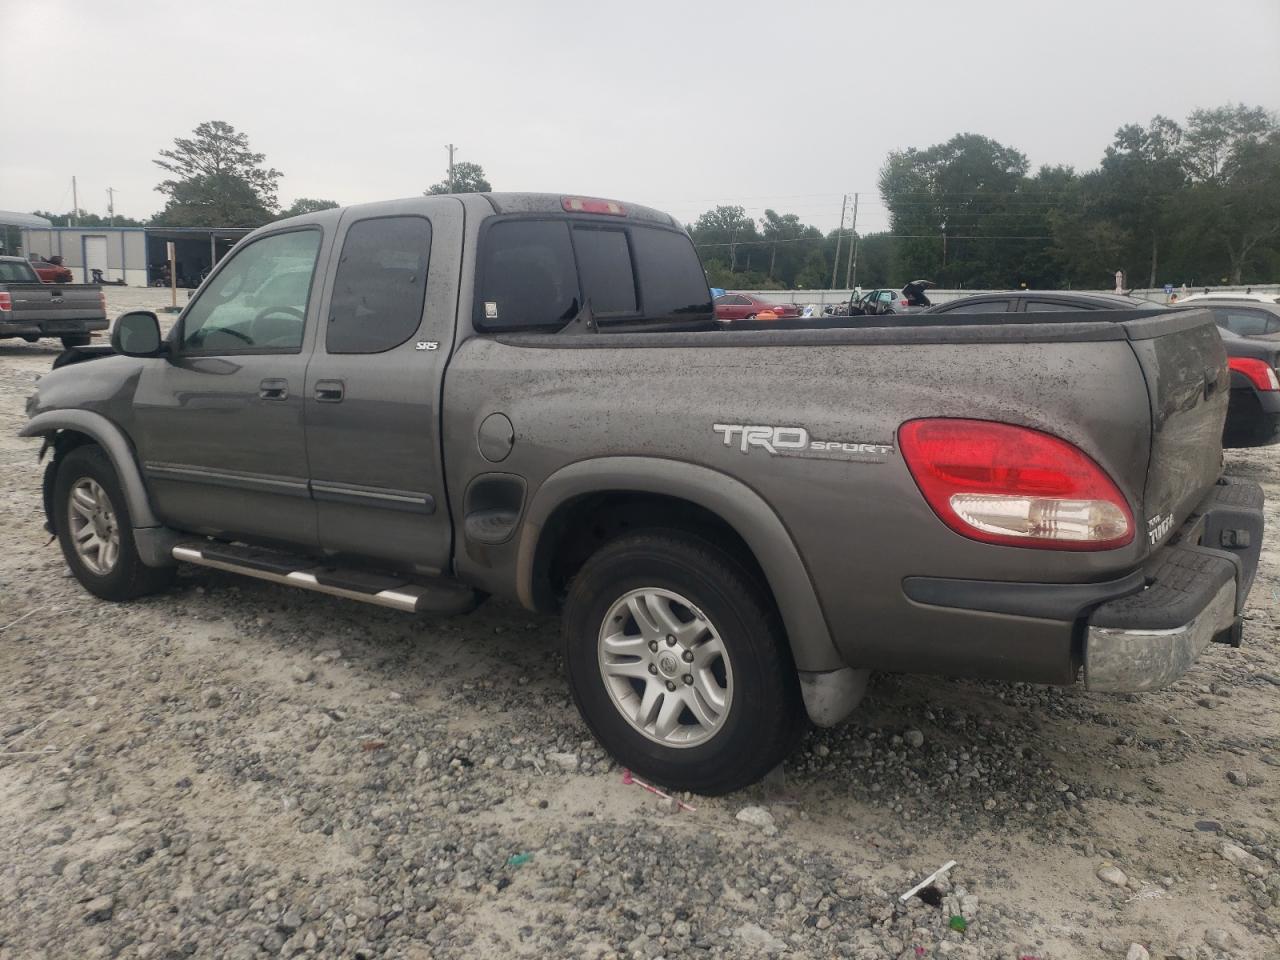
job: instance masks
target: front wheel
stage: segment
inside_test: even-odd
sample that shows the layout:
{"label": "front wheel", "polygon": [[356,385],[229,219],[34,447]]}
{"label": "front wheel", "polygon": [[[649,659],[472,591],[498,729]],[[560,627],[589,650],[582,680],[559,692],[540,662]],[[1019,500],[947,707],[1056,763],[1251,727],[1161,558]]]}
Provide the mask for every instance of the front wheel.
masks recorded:
{"label": "front wheel", "polygon": [[798,680],[776,611],[762,596],[762,586],[735,557],[699,537],[674,530],[629,535],[604,546],[588,560],[570,588],[563,619],[570,686],[582,715],[602,745],[622,764],[642,776],[669,786],[705,794],[723,794],[753,783],[784,759],[793,748],[802,728],[803,712]]}
{"label": "front wheel", "polygon": [[54,484],[54,521],[63,555],[74,576],[88,591],[103,599],[117,601],[130,600],[162,589],[172,581],[174,571],[170,568],[153,568],[142,564],[134,542],[128,505],[112,464],[99,446],[85,445],[71,450],[58,466]]}

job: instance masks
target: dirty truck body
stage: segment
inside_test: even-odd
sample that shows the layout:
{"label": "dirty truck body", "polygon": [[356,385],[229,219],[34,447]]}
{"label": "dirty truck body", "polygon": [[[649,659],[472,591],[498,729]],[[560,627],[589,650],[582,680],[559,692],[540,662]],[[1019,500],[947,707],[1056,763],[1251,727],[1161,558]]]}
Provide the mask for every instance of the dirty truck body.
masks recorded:
{"label": "dirty truck body", "polygon": [[568,680],[588,725],[623,764],[669,784],[715,793],[755,780],[793,746],[804,712],[823,725],[840,721],[857,703],[872,668],[1142,691],[1173,681],[1213,639],[1235,642],[1261,544],[1262,491],[1253,482],[1221,476],[1220,438],[1230,387],[1224,350],[1207,311],[886,318],[878,325],[794,321],[768,329],[716,330],[707,285],[689,238],[664,214],[627,204],[546,195],[494,194],[415,199],[329,211],[271,225],[247,237],[198,291],[163,344],[151,344],[147,317],[118,320],[114,356],[84,351],[41,380],[23,435],[44,436],[53,453],[44,479],[49,522],[80,581],[97,594],[119,600],[159,587],[177,559],[408,610],[460,611],[487,593],[564,616]]}
{"label": "dirty truck body", "polygon": [[108,329],[104,298],[100,285],[50,282],[43,283],[30,263],[21,257],[0,257],[0,338],[21,338],[31,343],[43,337],[57,337],[67,346],[89,344],[92,332]]}

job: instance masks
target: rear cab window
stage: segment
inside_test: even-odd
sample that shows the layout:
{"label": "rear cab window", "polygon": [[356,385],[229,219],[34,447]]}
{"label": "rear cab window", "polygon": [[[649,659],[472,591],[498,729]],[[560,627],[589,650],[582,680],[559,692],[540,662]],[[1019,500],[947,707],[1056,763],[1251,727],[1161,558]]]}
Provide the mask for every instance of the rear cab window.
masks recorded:
{"label": "rear cab window", "polygon": [[27,263],[19,261],[0,261],[0,282],[9,283],[33,283],[40,281],[35,272]]}
{"label": "rear cab window", "polygon": [[390,216],[357,221],[347,231],[336,272],[325,338],[325,349],[328,354],[366,354],[383,352],[406,342],[419,327],[423,312],[432,237],[430,222],[421,216]]}
{"label": "rear cab window", "polygon": [[712,298],[701,264],[687,234],[677,229],[646,223],[551,216],[544,218],[496,218],[482,234],[474,317],[475,326],[479,331],[558,330],[579,316],[587,305],[601,329],[676,322],[713,320]]}

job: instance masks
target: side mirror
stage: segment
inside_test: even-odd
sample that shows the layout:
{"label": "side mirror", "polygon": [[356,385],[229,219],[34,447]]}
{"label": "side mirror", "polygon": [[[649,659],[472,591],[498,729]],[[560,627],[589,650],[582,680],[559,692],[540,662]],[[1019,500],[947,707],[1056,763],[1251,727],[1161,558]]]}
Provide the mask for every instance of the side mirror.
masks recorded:
{"label": "side mirror", "polygon": [[115,323],[111,336],[111,344],[116,353],[127,356],[150,357],[159,355],[162,351],[162,342],[158,319],[155,313],[148,311],[131,311],[120,316]]}

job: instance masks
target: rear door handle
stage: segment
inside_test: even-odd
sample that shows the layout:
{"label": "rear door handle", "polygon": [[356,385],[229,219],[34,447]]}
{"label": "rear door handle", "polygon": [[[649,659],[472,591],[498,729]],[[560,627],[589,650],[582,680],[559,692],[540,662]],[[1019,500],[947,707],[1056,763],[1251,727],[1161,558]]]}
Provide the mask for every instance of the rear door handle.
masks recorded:
{"label": "rear door handle", "polygon": [[345,390],[344,383],[340,380],[320,380],[315,383],[314,396],[316,401],[336,403],[343,401]]}
{"label": "rear door handle", "polygon": [[273,400],[280,401],[288,399],[288,384],[285,379],[264,379],[260,384],[259,397],[266,400]]}

